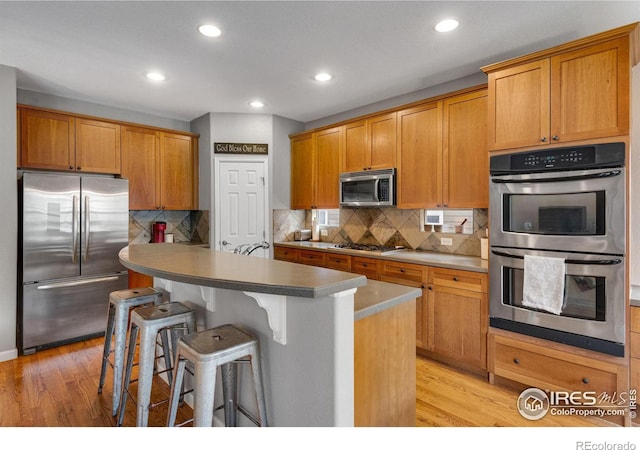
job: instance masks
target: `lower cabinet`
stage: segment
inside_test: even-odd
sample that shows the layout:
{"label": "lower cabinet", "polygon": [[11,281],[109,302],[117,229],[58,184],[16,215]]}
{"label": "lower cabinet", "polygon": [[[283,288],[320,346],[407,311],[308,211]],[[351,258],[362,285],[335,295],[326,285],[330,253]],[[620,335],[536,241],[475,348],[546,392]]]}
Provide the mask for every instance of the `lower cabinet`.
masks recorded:
{"label": "lower cabinet", "polygon": [[[620,394],[626,396],[629,390],[628,379],[628,368],[621,358],[614,357],[502,330],[490,328],[488,335],[488,367],[490,382],[494,383],[496,376],[517,382],[528,387],[536,387],[543,390],[569,392],[595,392],[599,399],[603,395],[616,401],[621,399]],[[606,419],[623,425],[629,416],[627,413],[625,417],[605,417]],[[605,402],[609,407],[612,403]]]}
{"label": "lower cabinet", "polygon": [[427,345],[428,350],[435,353],[481,369],[486,369],[486,340],[488,325],[488,308],[487,275],[480,273],[438,268],[430,268],[427,305],[428,330]]}
{"label": "lower cabinet", "polygon": [[421,288],[423,294],[416,299],[416,346],[423,354],[445,360],[450,363],[456,363],[468,369],[487,370],[488,291],[487,274],[483,273],[449,269],[373,258],[340,254],[318,250],[298,249],[275,245],[274,250],[275,259],[331,268],[360,274],[372,279]]}
{"label": "lower cabinet", "polygon": [[128,270],[128,288],[131,289],[146,287],[153,287],[153,277],[130,270]]}

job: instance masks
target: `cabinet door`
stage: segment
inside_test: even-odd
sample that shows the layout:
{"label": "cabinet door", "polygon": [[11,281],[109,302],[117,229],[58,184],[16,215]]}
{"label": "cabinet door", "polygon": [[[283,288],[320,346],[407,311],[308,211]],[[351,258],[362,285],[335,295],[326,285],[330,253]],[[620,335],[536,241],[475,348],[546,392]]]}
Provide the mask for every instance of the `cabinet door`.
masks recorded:
{"label": "cabinet door", "polygon": [[484,369],[486,368],[486,336],[487,332],[486,317],[487,294],[444,287],[430,284],[428,302],[428,349],[436,353]]}
{"label": "cabinet door", "polygon": [[629,134],[629,47],[628,38],[625,37],[571,52],[564,53],[551,58],[551,141],[571,141]]}
{"label": "cabinet door", "polygon": [[291,209],[311,209],[313,205],[313,197],[314,175],[315,168],[314,163],[314,154],[313,137],[311,133],[305,135],[294,137],[291,142]]}
{"label": "cabinet door", "polygon": [[507,149],[538,145],[549,142],[550,90],[550,78],[549,59],[538,61],[490,73],[488,77],[489,102],[488,129],[488,140],[489,150]]}
{"label": "cabinet door", "polygon": [[339,208],[339,177],[340,169],[339,164],[341,151],[342,137],[342,127],[338,127],[322,131],[315,134],[316,176],[315,197],[314,206],[317,208],[331,208],[335,209]]}
{"label": "cabinet door", "polygon": [[112,123],[78,118],[76,121],[76,170],[84,172],[116,174],[121,174],[121,132],[120,125]]}
{"label": "cabinet door", "polygon": [[443,130],[443,205],[450,208],[488,208],[489,157],[486,143],[487,113],[487,91],[483,90],[451,98],[444,101],[443,109],[444,117]]}
{"label": "cabinet door", "polygon": [[405,110],[398,112],[398,166],[397,189],[397,207],[402,208],[417,208],[442,207],[442,103],[438,102]]}
{"label": "cabinet door", "polygon": [[197,179],[195,175],[197,171],[196,159],[191,137],[183,135],[160,133],[160,176],[161,208],[169,210],[190,210],[197,209],[196,201]]}
{"label": "cabinet door", "polygon": [[342,167],[342,172],[352,172],[366,170],[370,167],[370,148],[368,140],[367,125],[366,119],[354,122],[344,125],[344,147]]}
{"label": "cabinet door", "polygon": [[123,126],[121,132],[122,177],[129,179],[129,210],[151,210],[160,209],[160,203],[159,162],[158,132],[148,129]]}
{"label": "cabinet door", "polygon": [[372,258],[353,256],[351,264],[351,272],[366,276],[369,279],[377,280],[379,271],[379,260]]}
{"label": "cabinet door", "polygon": [[26,168],[48,169],[69,171],[75,169],[75,150],[74,129],[75,125],[73,116],[43,111],[24,109],[21,112],[21,167]]}
{"label": "cabinet door", "polygon": [[293,248],[278,246],[274,246],[274,259],[279,260],[293,262],[297,262],[298,256],[298,250]]}
{"label": "cabinet door", "polygon": [[395,168],[397,141],[396,135],[397,121],[397,114],[395,113],[386,114],[372,118],[367,120],[368,126],[370,149],[370,158],[369,169],[376,170],[376,169]]}

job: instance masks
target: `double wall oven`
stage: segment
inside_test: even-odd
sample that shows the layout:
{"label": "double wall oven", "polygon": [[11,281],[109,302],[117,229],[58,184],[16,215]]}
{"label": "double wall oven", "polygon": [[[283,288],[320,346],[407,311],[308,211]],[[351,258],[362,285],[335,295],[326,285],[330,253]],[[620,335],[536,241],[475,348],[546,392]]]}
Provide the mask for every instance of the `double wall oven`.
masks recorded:
{"label": "double wall oven", "polygon": [[[624,356],[625,336],[625,285],[626,202],[625,143],[607,143],[580,147],[562,148],[493,156],[490,160],[490,244],[490,325],[495,327],[618,356]],[[532,306],[530,302],[523,301],[525,286],[525,261],[529,256],[564,260],[564,282],[560,312]],[[538,295],[534,290],[526,295]]]}

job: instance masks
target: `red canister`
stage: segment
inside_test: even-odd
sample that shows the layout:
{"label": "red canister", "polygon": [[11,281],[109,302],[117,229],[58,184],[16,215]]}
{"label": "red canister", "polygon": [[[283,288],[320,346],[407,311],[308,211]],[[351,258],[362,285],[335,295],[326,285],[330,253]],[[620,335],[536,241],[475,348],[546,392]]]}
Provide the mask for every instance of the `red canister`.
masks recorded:
{"label": "red canister", "polygon": [[165,239],[166,222],[154,222],[152,226],[152,243],[163,243]]}

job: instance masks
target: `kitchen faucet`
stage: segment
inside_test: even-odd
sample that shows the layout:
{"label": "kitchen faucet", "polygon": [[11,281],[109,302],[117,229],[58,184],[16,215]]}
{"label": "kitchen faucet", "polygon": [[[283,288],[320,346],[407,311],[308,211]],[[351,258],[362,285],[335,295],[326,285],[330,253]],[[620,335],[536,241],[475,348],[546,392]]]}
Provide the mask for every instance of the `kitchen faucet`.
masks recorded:
{"label": "kitchen faucet", "polygon": [[234,248],[233,253],[245,255],[249,255],[253,252],[259,248],[268,249],[270,246],[269,242],[264,241],[252,244],[242,244]]}

